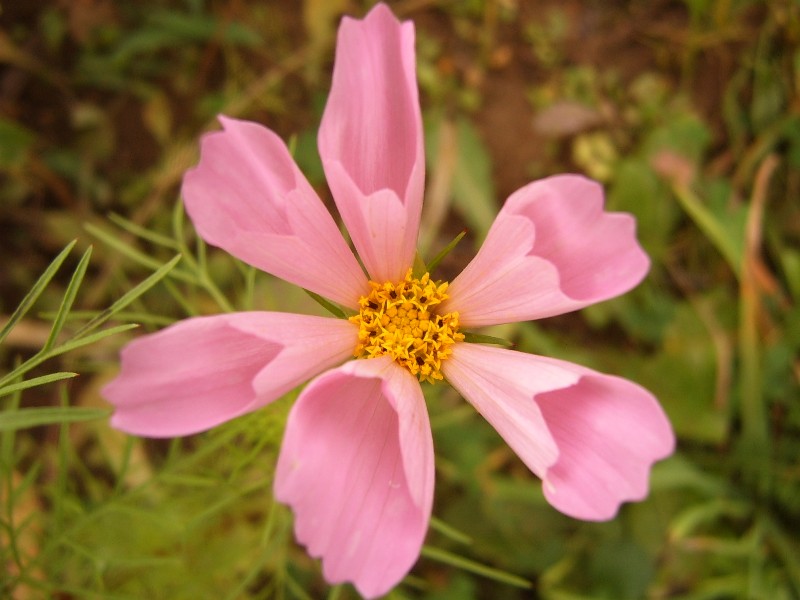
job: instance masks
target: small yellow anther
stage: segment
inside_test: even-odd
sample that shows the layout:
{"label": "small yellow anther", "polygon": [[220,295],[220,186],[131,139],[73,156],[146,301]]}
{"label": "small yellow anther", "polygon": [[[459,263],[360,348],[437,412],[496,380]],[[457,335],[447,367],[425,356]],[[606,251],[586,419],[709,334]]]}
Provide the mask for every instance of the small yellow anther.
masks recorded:
{"label": "small yellow anther", "polygon": [[359,300],[360,312],[349,320],[359,326],[358,343],[354,352],[355,357],[372,358],[388,354],[422,381],[434,382],[443,379],[440,364],[452,354],[452,346],[465,338],[459,331],[458,312],[439,315],[432,311],[447,298],[448,284],[431,281],[428,272],[418,279],[413,277],[410,268],[403,281],[396,283],[387,282],[383,283],[370,282],[371,292]]}

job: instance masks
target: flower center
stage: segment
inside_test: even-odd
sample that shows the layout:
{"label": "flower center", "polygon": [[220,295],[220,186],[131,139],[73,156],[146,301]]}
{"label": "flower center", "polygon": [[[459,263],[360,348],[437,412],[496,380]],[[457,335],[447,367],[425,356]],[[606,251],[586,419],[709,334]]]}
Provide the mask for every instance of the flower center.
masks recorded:
{"label": "flower center", "polygon": [[436,312],[436,307],[448,297],[446,291],[449,283],[431,281],[428,272],[418,279],[413,277],[409,268],[404,280],[398,283],[378,283],[370,280],[371,292],[359,299],[360,309],[359,314],[350,317],[350,321],[359,326],[359,341],[354,352],[355,357],[373,358],[388,354],[422,381],[434,382],[443,379],[440,364],[452,354],[452,345],[464,339],[464,334],[458,332],[458,312],[451,312],[441,315]]}

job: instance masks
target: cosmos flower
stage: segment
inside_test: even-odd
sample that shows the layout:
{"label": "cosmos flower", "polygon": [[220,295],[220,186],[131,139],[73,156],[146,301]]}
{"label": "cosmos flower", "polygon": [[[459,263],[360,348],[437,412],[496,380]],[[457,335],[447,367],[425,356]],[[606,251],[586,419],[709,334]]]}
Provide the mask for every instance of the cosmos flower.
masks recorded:
{"label": "cosmos flower", "polygon": [[413,271],[424,184],[423,134],[416,79],[413,23],[400,21],[381,3],[362,20],[344,19],[339,29],[332,86],[320,128],[319,149],[330,190],[362,264],[276,134],[259,124],[220,116],[223,129],[202,138],[200,163],[185,175],[182,191],[189,214],[201,238],[251,265],[338,303],[353,316],[343,319],[272,312],[247,312],[192,318],[131,342],[122,352],[120,373],[103,391],[116,408],[111,424],[120,429],[141,436],[164,437],[192,434],[261,408],[310,379],[289,413],[275,476],[274,495],[293,509],[296,537],[312,556],[321,558],[324,577],[331,583],[351,581],[365,598],[383,595],[406,575],[418,558],[431,516],[434,485],[433,440],[420,381],[447,381],[484,416],[543,484],[545,497],[558,511],[584,520],[612,519],[622,502],[645,497],[651,463],[672,453],[675,438],[656,398],[635,383],[563,361],[465,341],[465,329],[559,315],[622,294],[639,283],[650,264],[635,238],[635,222],[629,215],[604,212],[601,186],[578,175],[557,176],[531,183],[508,197],[475,258],[450,284]]}

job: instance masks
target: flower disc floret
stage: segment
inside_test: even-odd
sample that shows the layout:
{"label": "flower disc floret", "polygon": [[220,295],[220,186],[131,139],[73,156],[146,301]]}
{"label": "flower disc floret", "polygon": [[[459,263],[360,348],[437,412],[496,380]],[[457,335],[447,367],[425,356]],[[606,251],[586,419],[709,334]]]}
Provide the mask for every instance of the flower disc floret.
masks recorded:
{"label": "flower disc floret", "polygon": [[359,340],[353,355],[358,358],[373,358],[385,355],[391,355],[397,363],[406,368],[421,381],[433,382],[443,379],[440,366],[452,353],[452,346],[457,342],[464,340],[464,334],[459,332],[458,312],[439,314],[436,309],[447,297],[448,282],[432,281],[428,272],[419,278],[414,278],[410,268],[404,279],[398,283],[381,283],[370,281],[371,292],[359,300],[360,312],[349,319],[359,327]]}

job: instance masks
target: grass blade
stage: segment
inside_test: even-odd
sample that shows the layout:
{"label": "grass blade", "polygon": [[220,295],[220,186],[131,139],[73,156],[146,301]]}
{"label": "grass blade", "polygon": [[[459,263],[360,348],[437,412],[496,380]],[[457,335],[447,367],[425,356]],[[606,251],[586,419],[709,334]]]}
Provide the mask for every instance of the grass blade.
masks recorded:
{"label": "grass blade", "polygon": [[28,408],[0,413],[0,428],[2,432],[60,423],[67,423],[93,420],[106,417],[110,414],[109,410],[104,409],[80,407],[45,407],[43,408]]}
{"label": "grass blade", "polygon": [[72,276],[52,325],[50,333],[47,340],[44,345],[42,350],[46,352],[53,348],[60,333],[73,304],[87,269],[92,252],[91,245],[84,253]]}
{"label": "grass blade", "polygon": [[84,337],[76,338],[45,353],[41,352],[27,360],[0,379],[0,387],[17,378],[47,360],[73,350],[93,343],[110,336],[138,327],[138,324],[127,324],[100,331]]}
{"label": "grass blade", "polygon": [[338,318],[342,319],[346,319],[347,315],[337,306],[321,296],[320,295],[305,289],[304,290],[307,294],[321,306],[333,315]]}
{"label": "grass blade", "polygon": [[4,387],[0,387],[0,397],[8,395],[19,391],[53,382],[75,377],[79,374],[72,372],[57,372],[8,385]]}
{"label": "grass blade", "polygon": [[176,241],[171,238],[149,230],[115,213],[109,214],[109,220],[126,231],[138,237],[146,240],[156,245],[163,246],[173,250],[178,251],[178,245]]}
{"label": "grass blade", "polygon": [[467,230],[466,229],[462,231],[438,253],[427,266],[428,273],[432,273],[444,258],[450,253],[466,234]]}
{"label": "grass blade", "polygon": [[471,343],[488,344],[497,345],[505,347],[513,347],[514,343],[503,338],[483,334],[472,332],[464,332],[464,341]]}
{"label": "grass blade", "polygon": [[68,244],[50,264],[18,306],[7,322],[5,324],[0,331],[0,342],[1,344],[13,328],[24,316],[36,301],[40,295],[50,282],[78,240],[74,240]]}
{"label": "grass blade", "polygon": [[[140,324],[150,324],[165,327],[175,322],[176,318],[165,316],[155,315],[143,312],[129,311],[120,311],[115,315],[120,321],[133,322]],[[79,320],[83,321],[94,318],[102,311],[95,310],[75,310],[70,312],[66,320],[73,321]],[[56,314],[54,311],[40,313],[43,318],[48,319],[54,319]]]}
{"label": "grass blade", "polygon": [[75,335],[73,339],[79,338],[98,327],[154,286],[168,274],[181,259],[181,255],[179,253],[168,262],[161,266],[152,274],[133,288],[127,292],[110,306],[99,314],[80,329]]}
{"label": "grass blade", "polygon": [[701,201],[693,192],[685,187],[676,185],[672,187],[676,197],[684,210],[725,259],[738,279],[741,274],[741,253],[734,242],[730,234],[711,211]]}
{"label": "grass blade", "polygon": [[93,343],[110,336],[139,327],[139,324],[126,324],[102,330],[89,335],[74,338],[50,351],[46,357],[45,360]]}
{"label": "grass blade", "polygon": [[435,517],[431,517],[430,524],[430,528],[458,543],[468,545],[472,544],[472,540],[469,536]]}
{"label": "grass blade", "polygon": [[[152,270],[156,270],[162,265],[159,261],[125,243],[110,233],[90,223],[86,223],[85,228],[88,232],[110,247],[129,259],[138,264]],[[197,280],[183,272],[177,271],[171,274],[177,279],[187,283],[198,284]]]}
{"label": "grass blade", "polygon": [[496,581],[517,587],[526,589],[530,589],[532,586],[531,582],[521,577],[482,564],[459,556],[443,550],[427,546],[423,546],[421,554],[426,557],[431,559]]}

